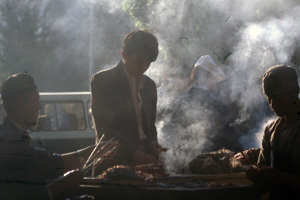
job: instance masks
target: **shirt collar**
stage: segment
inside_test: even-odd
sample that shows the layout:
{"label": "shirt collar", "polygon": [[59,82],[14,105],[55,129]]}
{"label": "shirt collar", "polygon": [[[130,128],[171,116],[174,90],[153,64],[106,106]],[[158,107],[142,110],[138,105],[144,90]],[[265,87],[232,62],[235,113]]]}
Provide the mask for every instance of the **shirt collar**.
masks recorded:
{"label": "shirt collar", "polygon": [[142,76],[141,76],[137,78],[132,77],[127,71],[123,63],[121,66],[124,72],[127,79],[132,82],[133,81],[137,81],[138,86],[139,90],[144,86],[146,79],[143,74]]}
{"label": "shirt collar", "polygon": [[26,133],[27,129],[25,130],[23,129],[21,125],[17,122],[11,119],[9,119],[20,131],[24,133],[25,131]]}
{"label": "shirt collar", "polygon": [[6,123],[10,124],[9,126],[16,130],[12,132],[8,135],[7,136],[9,141],[14,142],[18,141],[19,142],[26,142],[30,143],[32,138],[27,131],[28,130],[23,130],[20,124],[13,120],[7,117],[6,119]]}
{"label": "shirt collar", "polygon": [[130,76],[130,75],[127,71],[123,63],[121,66],[125,74],[126,78],[130,80],[130,79],[134,79],[134,77]]}

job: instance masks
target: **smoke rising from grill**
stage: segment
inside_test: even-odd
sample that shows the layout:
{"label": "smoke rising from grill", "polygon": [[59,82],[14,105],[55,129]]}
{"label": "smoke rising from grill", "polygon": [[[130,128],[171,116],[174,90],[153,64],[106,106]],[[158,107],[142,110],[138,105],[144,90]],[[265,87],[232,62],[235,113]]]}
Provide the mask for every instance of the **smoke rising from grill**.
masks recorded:
{"label": "smoke rising from grill", "polygon": [[[160,54],[156,62],[152,64],[147,73],[160,87],[162,76],[172,67],[183,68],[189,71],[201,55],[210,55],[227,76],[227,80],[220,85],[219,95],[222,103],[234,106],[228,107],[235,117],[231,124],[238,133],[236,140],[232,147],[237,144],[245,148],[258,147],[263,128],[269,119],[274,117],[267,105],[261,87],[261,78],[266,69],[276,64],[288,64],[294,67],[298,64],[300,30],[298,29],[300,21],[300,5],[295,1],[283,1],[279,0],[263,1],[257,0],[249,1],[227,0],[171,1],[158,1],[151,6],[147,20],[147,26],[157,35],[160,45]],[[66,34],[70,34],[70,42],[74,42],[73,47],[80,54],[87,56],[93,64],[91,68],[91,73],[113,65],[120,59],[121,40],[125,34],[134,29],[134,22],[128,15],[124,13],[117,1],[83,1],[84,3],[71,4],[63,18],[58,20],[54,27]],[[207,132],[207,128],[216,126],[213,120],[209,121],[208,113],[204,113],[200,121],[185,129],[179,126],[177,128],[177,133],[163,132],[163,128],[169,119],[167,115],[160,116],[157,123],[159,142],[170,150],[161,159],[173,170],[177,170],[198,154],[213,147],[222,147],[222,144],[212,144],[208,137],[215,137]],[[159,95],[158,100],[158,112],[166,109],[175,98],[170,90],[164,91],[158,86]],[[57,49],[57,60],[64,60],[66,53],[61,49]],[[96,12],[90,16],[91,9],[90,2],[103,13]],[[176,87],[181,87],[183,82],[177,78],[171,83]],[[187,140],[180,133],[184,132],[196,133]],[[194,118],[199,118],[198,113],[187,113]],[[93,23],[93,29],[91,34],[90,23]],[[93,52],[92,60],[88,52]],[[73,40],[81,37],[85,40]]]}
{"label": "smoke rising from grill", "polygon": [[[210,54],[228,77],[227,81],[223,86],[220,95],[223,102],[234,103],[238,112],[234,121],[231,125],[236,127],[239,134],[236,143],[244,148],[259,147],[263,128],[270,118],[274,118],[267,105],[261,87],[261,78],[266,69],[276,64],[284,63],[296,67],[292,60],[298,46],[300,33],[297,28],[299,24],[299,5],[295,2],[269,1],[261,4],[261,1],[253,1],[241,4],[237,1],[200,1],[175,3],[175,2],[162,3],[157,6],[155,22],[153,27],[163,40],[163,45],[167,45],[169,54],[174,55],[172,63],[177,63],[193,65],[201,55]],[[218,125],[213,122],[204,120],[188,128],[196,128],[196,131],[181,130],[178,126],[178,133],[162,132],[160,128],[159,136],[160,142],[171,149],[164,157],[165,162],[171,169],[178,170],[195,156],[204,151],[212,145],[222,147],[222,144],[210,144],[208,137],[212,133],[207,133],[205,127],[213,127]],[[188,140],[184,141],[182,132],[196,133]],[[168,119],[164,118],[157,124],[159,128],[163,127]],[[180,43],[184,37],[184,44]],[[225,57],[230,54],[227,59]]]}

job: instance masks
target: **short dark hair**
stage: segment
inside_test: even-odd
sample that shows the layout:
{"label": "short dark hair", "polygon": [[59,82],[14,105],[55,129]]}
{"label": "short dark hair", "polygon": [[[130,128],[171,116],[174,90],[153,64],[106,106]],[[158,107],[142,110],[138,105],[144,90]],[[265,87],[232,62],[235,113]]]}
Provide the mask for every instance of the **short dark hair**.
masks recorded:
{"label": "short dark hair", "polygon": [[299,86],[297,77],[297,73],[295,69],[287,65],[275,65],[267,70],[262,79],[262,84],[263,92],[268,96],[277,95],[281,95],[287,93],[293,92],[298,93],[299,91]]}
{"label": "short dark hair", "polygon": [[16,105],[21,99],[25,99],[26,101],[27,95],[27,94],[37,89],[37,87],[34,81],[33,77],[28,74],[24,73],[17,73],[19,74],[14,74],[8,77],[3,83],[1,89],[1,100],[5,109],[8,113],[14,112],[16,107]]}
{"label": "short dark hair", "polygon": [[130,55],[134,54],[143,58],[143,60],[152,62],[155,61],[158,55],[158,41],[155,35],[149,31],[147,30],[135,30],[137,31],[133,31],[126,35],[123,41],[122,50],[128,54],[129,55]]}

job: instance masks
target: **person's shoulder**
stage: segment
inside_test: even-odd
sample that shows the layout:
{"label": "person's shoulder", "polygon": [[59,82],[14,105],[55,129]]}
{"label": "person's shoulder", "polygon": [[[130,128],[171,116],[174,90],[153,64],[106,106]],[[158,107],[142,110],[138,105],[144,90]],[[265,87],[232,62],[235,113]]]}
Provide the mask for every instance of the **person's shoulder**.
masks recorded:
{"label": "person's shoulder", "polygon": [[185,100],[196,102],[201,102],[209,96],[209,95],[208,91],[202,88],[195,86],[191,86],[180,96],[184,97]]}
{"label": "person's shoulder", "polygon": [[145,78],[146,82],[147,83],[152,85],[156,85],[155,81],[148,76],[144,74],[143,77]]}
{"label": "person's shoulder", "polygon": [[266,128],[272,129],[270,128],[272,128],[279,123],[281,118],[279,117],[275,118],[274,120],[274,118],[270,119],[267,123]]}
{"label": "person's shoulder", "polygon": [[3,122],[0,126],[0,141],[6,141],[8,138],[9,137],[13,134],[10,134],[14,131],[4,123]]}
{"label": "person's shoulder", "polygon": [[278,125],[279,125],[281,118],[279,117],[275,118],[275,119],[273,118],[268,121],[266,127],[265,125],[264,134],[265,136],[269,136],[269,138],[274,131],[277,126]]}
{"label": "person's shoulder", "polygon": [[6,129],[2,123],[0,126],[0,141],[2,141],[5,137],[5,136],[7,133]]}
{"label": "person's shoulder", "polygon": [[111,67],[106,69],[101,70],[97,72],[93,75],[93,79],[99,78],[106,77],[110,74],[114,73],[117,69],[117,66],[113,66],[115,67]]}
{"label": "person's shoulder", "polygon": [[91,84],[94,85],[105,85],[110,84],[118,80],[118,78],[120,75],[120,70],[122,70],[119,66],[118,64],[117,66],[116,66],[99,71],[95,73],[92,77]]}

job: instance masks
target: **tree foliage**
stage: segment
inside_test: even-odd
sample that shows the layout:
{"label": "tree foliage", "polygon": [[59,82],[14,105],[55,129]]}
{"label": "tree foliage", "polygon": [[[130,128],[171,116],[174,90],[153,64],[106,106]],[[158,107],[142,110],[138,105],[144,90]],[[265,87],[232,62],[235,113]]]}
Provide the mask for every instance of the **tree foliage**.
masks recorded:
{"label": "tree foliage", "polygon": [[51,54],[51,50],[53,49],[51,38],[51,31],[46,19],[44,17],[47,10],[41,13],[42,1],[31,0],[29,1],[7,0],[2,0],[0,3],[1,20],[0,27],[1,38],[0,43],[1,47],[2,63],[5,74],[9,75],[15,73],[27,72],[35,77],[43,74],[43,66],[49,62],[49,58]]}
{"label": "tree foliage", "polygon": [[[131,22],[127,13],[118,11],[113,12],[107,9],[109,5],[104,1],[98,2],[93,4],[89,1],[73,0],[26,0],[22,1],[16,0],[0,0],[0,70],[2,66],[0,78],[2,80],[9,75],[16,73],[27,72],[34,77],[39,87],[40,91],[78,91],[89,90],[89,78],[90,74],[106,67],[106,65],[118,62],[121,43],[121,39],[131,28]],[[90,62],[94,62],[94,67],[89,69]]]}

